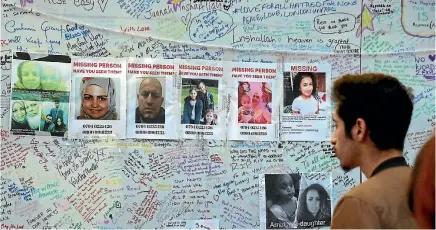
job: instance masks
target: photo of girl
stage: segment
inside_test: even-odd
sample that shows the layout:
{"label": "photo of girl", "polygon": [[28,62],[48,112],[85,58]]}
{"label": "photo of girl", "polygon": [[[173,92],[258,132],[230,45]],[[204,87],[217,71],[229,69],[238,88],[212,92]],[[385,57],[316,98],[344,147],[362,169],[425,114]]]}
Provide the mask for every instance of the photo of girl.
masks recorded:
{"label": "photo of girl", "polygon": [[189,91],[189,100],[185,100],[185,102],[183,108],[183,117],[182,124],[200,124],[200,120],[202,116],[203,107],[203,103],[202,100],[197,98],[197,89],[193,86]]}
{"label": "photo of girl", "polygon": [[206,112],[205,121],[200,124],[207,125],[216,125],[216,115],[215,115],[213,110],[210,109],[206,110]]}
{"label": "photo of girl", "polygon": [[181,121],[182,124],[186,124],[217,125],[218,117],[216,111],[218,104],[218,80],[198,79],[182,78],[182,90],[181,94],[182,104],[183,104],[181,114],[182,114]]}
{"label": "photo of girl", "polygon": [[85,77],[81,79],[80,90],[81,102],[80,111],[76,119],[79,120],[118,120],[117,110],[116,103],[116,89],[114,81],[110,78]]}
{"label": "photo of girl", "polygon": [[265,182],[266,222],[266,229],[284,229],[295,228],[297,227],[296,218],[297,202],[297,198],[299,195],[299,182],[300,178],[301,178],[299,174],[265,174]]}
{"label": "photo of girl", "polygon": [[238,106],[239,104],[238,113],[238,123],[268,124],[271,124],[272,110],[271,106],[272,98],[272,92],[270,84],[266,82],[238,82]]}
{"label": "photo of girl", "polygon": [[326,84],[325,73],[299,72],[284,72],[284,113],[290,113],[298,115],[308,115],[319,114],[325,111],[323,106],[326,100]]}
{"label": "photo of girl", "polygon": [[298,228],[311,228],[323,226],[329,226],[331,221],[331,203],[329,194],[323,186],[317,183],[314,183],[305,188],[299,199],[297,215]]}

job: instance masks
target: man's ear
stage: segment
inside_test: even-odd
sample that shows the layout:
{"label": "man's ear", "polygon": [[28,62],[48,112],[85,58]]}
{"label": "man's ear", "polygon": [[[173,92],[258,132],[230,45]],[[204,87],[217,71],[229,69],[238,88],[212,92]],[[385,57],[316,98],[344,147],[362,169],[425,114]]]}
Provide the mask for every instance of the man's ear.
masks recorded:
{"label": "man's ear", "polygon": [[353,136],[356,140],[361,141],[363,141],[366,137],[368,133],[366,122],[362,118],[358,118],[353,128]]}
{"label": "man's ear", "polygon": [[137,100],[139,103],[139,94],[137,94]]}

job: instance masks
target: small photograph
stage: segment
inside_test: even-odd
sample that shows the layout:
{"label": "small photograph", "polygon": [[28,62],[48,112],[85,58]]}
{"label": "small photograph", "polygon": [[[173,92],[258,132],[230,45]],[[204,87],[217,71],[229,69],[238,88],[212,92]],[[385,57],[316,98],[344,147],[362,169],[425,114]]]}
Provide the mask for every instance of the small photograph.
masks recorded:
{"label": "small photograph", "polygon": [[218,107],[218,86],[219,82],[218,80],[200,79],[196,79],[182,78],[182,93],[181,97],[182,99],[181,124],[192,124],[213,125],[217,125],[217,121],[218,117],[216,111]]}
{"label": "small photograph", "polygon": [[100,77],[85,77],[83,78],[76,78],[76,84],[80,84],[80,86],[75,88],[79,91],[75,93],[77,96],[76,101],[76,120],[119,120],[119,97],[116,93],[119,88],[119,79],[106,78]]}
{"label": "small photograph", "polygon": [[55,91],[68,92],[69,90],[68,80],[70,75],[70,64],[71,60],[70,57],[63,55],[50,55],[34,53],[15,52],[14,54],[12,75],[13,89],[15,90],[38,91]]}
{"label": "small photograph", "polygon": [[137,92],[137,98],[135,114],[135,123],[144,123],[165,124],[165,101],[166,77],[147,77],[143,78],[136,78]]}
{"label": "small photograph", "polygon": [[[308,173],[302,175],[300,186],[300,191],[302,191],[300,194],[298,203],[297,218],[298,228],[313,228],[325,226],[330,226],[331,220],[331,181],[330,174],[324,173]],[[324,179],[320,179],[321,176]],[[330,189],[326,188],[330,187]]]}
{"label": "small photograph", "polygon": [[21,98],[14,97],[12,98],[11,109],[12,110],[11,117],[11,130],[34,131],[39,131],[40,121],[40,114],[41,106],[39,101],[35,101],[25,100]]}
{"label": "small photograph", "polygon": [[272,114],[272,109],[271,105],[272,101],[272,94],[271,85],[266,82],[244,82],[238,81],[238,123],[265,124],[271,124]]}
{"label": "small photograph", "polygon": [[300,190],[300,183],[301,175],[297,173],[293,174],[265,174],[265,201],[260,201],[266,203],[266,229],[283,229],[296,228],[297,226],[296,218],[298,201]]}
{"label": "small photograph", "polygon": [[41,120],[40,127],[40,131],[49,132],[53,136],[64,136],[64,134],[68,128],[68,103],[60,103],[58,99],[54,97],[53,102],[43,102],[42,105]]}
{"label": "small photograph", "polygon": [[284,113],[289,113],[295,115],[310,115],[321,114],[326,112],[326,73],[318,72],[284,72],[284,78],[283,82],[284,92]]}

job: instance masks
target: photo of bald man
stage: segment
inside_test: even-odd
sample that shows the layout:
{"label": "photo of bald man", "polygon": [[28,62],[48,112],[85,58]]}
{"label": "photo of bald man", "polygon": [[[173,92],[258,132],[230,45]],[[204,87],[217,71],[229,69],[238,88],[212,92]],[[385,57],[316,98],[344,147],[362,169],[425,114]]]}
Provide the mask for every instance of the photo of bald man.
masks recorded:
{"label": "photo of bald man", "polygon": [[147,78],[137,78],[137,83],[139,83],[139,88],[137,94],[137,106],[135,114],[135,123],[146,123],[161,124],[165,124],[165,116],[164,99],[163,95],[165,95],[164,91],[165,87],[165,78],[145,77]]}

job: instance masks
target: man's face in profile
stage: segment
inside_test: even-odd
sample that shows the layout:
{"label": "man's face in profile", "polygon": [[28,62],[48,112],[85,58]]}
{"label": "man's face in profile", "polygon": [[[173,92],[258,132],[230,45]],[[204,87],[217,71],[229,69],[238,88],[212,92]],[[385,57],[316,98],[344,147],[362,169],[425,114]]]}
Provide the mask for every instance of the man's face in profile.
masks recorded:
{"label": "man's face in profile", "polygon": [[140,113],[143,118],[155,118],[159,114],[161,106],[164,100],[162,96],[162,87],[160,83],[157,79],[153,78],[147,78],[143,80],[140,86],[138,96],[137,94],[139,109]]}

